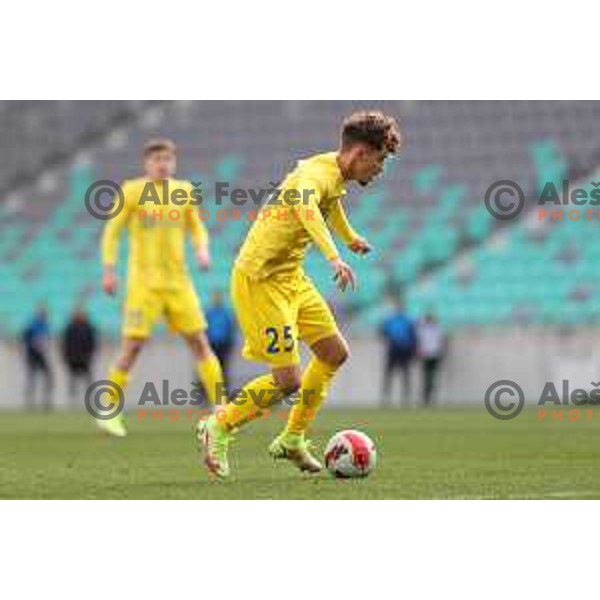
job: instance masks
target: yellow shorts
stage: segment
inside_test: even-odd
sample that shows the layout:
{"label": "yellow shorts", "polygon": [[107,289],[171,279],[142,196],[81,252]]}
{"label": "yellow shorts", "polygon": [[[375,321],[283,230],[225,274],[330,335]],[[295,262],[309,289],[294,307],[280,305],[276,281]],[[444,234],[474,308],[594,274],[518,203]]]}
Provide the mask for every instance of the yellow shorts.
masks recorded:
{"label": "yellow shorts", "polygon": [[250,278],[238,268],[234,266],[231,283],[232,302],[245,339],[242,353],[245,358],[265,362],[274,366],[288,366],[300,363],[299,339],[310,346],[321,339],[337,334],[338,330],[334,317],[327,303],[317,290],[312,282],[304,273],[291,275],[287,274],[275,275],[263,280],[257,280]]}
{"label": "yellow shorts", "polygon": [[197,295],[193,286],[191,283],[169,290],[153,290],[140,285],[132,287],[128,292],[124,308],[123,337],[138,338],[146,338],[150,336],[155,322],[162,316],[171,330],[184,335],[207,329],[206,321]]}

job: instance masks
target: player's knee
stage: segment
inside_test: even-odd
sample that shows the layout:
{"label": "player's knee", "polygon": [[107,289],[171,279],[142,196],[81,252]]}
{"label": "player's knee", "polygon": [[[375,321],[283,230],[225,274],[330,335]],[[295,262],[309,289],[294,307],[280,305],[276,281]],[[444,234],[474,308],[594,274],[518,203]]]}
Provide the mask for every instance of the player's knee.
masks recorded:
{"label": "player's knee", "polygon": [[340,367],[346,362],[349,357],[349,348],[347,342],[341,337],[336,339],[335,343],[330,344],[326,349],[326,350],[320,358],[325,362],[336,368]]}
{"label": "player's knee", "polygon": [[295,380],[287,382],[282,385],[278,387],[286,397],[295,393],[300,389],[301,385],[301,381],[299,380]]}
{"label": "player's knee", "polygon": [[145,341],[141,340],[127,340],[127,342],[123,345],[120,357],[118,361],[118,367],[123,370],[129,370],[132,366],[143,347]]}
{"label": "player's knee", "polygon": [[323,362],[337,369],[345,363],[349,356],[349,350],[348,345],[344,338],[338,335],[321,340],[312,346],[312,349],[316,357]]}
{"label": "player's knee", "polygon": [[339,348],[336,357],[336,366],[341,367],[348,359],[350,354],[349,352],[349,348],[345,340],[342,340],[342,343]]}
{"label": "player's knee", "polygon": [[144,341],[140,340],[136,340],[135,342],[131,343],[131,344],[128,349],[128,355],[132,357],[133,358],[137,358],[137,357],[141,351],[144,345]]}
{"label": "player's knee", "polygon": [[299,373],[291,372],[289,373],[280,373],[275,375],[275,381],[277,388],[281,390],[285,395],[289,395],[294,393],[300,389],[301,385],[301,377]]}
{"label": "player's knee", "polygon": [[341,367],[349,358],[349,350],[347,344],[345,343],[341,344],[332,352],[330,360],[328,362],[333,366],[337,368]]}
{"label": "player's knee", "polygon": [[204,332],[200,332],[190,336],[186,336],[186,340],[190,348],[194,354],[196,358],[200,360],[204,360],[209,357],[212,353],[211,347],[207,337]]}

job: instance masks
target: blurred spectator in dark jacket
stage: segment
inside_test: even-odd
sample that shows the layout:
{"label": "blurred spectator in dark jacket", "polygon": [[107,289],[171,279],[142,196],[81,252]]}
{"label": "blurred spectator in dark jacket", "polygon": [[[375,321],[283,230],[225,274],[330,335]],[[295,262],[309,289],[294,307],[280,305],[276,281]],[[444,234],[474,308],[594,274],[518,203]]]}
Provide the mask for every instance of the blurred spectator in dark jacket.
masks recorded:
{"label": "blurred spectator in dark jacket", "polygon": [[439,368],[445,353],[446,353],[447,341],[444,333],[436,318],[432,313],[428,313],[418,327],[418,353],[421,360],[423,375],[423,401],[426,406],[431,404],[436,385]]}
{"label": "blurred spectator in dark jacket", "polygon": [[230,374],[230,365],[231,355],[234,348],[236,337],[236,330],[235,319],[231,310],[225,303],[221,292],[215,291],[212,296],[212,301],[206,312],[206,317],[208,326],[207,335],[211,346],[215,354],[221,363],[226,385],[229,380]]}
{"label": "blurred spectator in dark jacket", "polygon": [[47,410],[51,409],[52,405],[53,384],[54,380],[49,361],[49,344],[50,332],[47,311],[45,307],[40,307],[22,334],[22,341],[25,355],[26,371],[25,406],[31,408],[36,405],[35,396],[37,387],[37,381],[41,378],[43,382],[41,405]]}
{"label": "blurred spectator in dark jacket", "polygon": [[90,322],[85,312],[81,309],[76,309],[73,314],[63,333],[62,342],[62,353],[69,376],[69,394],[71,402],[75,403],[78,384],[80,380],[88,388],[92,382],[91,364],[97,347],[97,336],[95,328]]}
{"label": "blurred spectator in dark jacket", "polygon": [[393,312],[382,322],[380,329],[380,334],[385,344],[386,355],[385,359],[383,383],[382,398],[384,404],[390,404],[390,398],[393,376],[395,372],[400,372],[402,376],[402,398],[405,403],[409,402],[411,389],[410,374],[410,367],[416,355],[417,342],[415,326],[412,320],[405,312],[402,302],[396,300]]}

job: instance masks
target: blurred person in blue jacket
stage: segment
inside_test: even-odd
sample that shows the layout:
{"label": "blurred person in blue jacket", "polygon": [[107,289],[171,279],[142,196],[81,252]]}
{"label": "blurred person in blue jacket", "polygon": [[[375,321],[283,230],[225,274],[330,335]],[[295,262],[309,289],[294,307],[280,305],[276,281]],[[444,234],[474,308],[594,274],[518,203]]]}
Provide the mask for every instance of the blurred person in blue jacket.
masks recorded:
{"label": "blurred person in blue jacket", "polygon": [[212,295],[212,300],[210,305],[206,311],[207,329],[207,337],[214,352],[222,366],[225,383],[227,386],[230,376],[230,367],[231,355],[235,345],[236,337],[236,327],[234,315],[229,307],[225,304],[223,294],[219,291],[214,291]]}
{"label": "blurred person in blue jacket", "polygon": [[25,358],[26,370],[25,404],[27,408],[33,408],[36,404],[35,399],[37,383],[41,376],[43,381],[41,405],[47,410],[51,409],[54,379],[49,360],[49,351],[50,331],[46,307],[41,306],[25,329],[22,334],[22,340]]}
{"label": "blurred person in blue jacket", "polygon": [[396,299],[392,313],[381,323],[379,332],[384,342],[386,353],[384,367],[382,397],[383,404],[388,406],[391,402],[391,390],[394,373],[399,372],[402,377],[402,399],[405,404],[409,402],[411,387],[410,367],[416,356],[417,346],[417,337],[415,323],[405,312],[403,303]]}

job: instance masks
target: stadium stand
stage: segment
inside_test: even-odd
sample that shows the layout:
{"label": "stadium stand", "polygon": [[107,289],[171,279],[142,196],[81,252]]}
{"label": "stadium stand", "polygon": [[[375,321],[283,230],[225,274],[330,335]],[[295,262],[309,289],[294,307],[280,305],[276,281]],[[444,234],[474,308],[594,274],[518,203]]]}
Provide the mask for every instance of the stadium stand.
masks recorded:
{"label": "stadium stand", "polygon": [[[306,269],[361,331],[369,329],[380,320],[385,293],[406,293],[411,312],[434,309],[448,326],[503,323],[577,323],[600,319],[600,296],[590,277],[600,251],[600,239],[588,234],[594,222],[564,221],[536,228],[527,214],[509,228],[492,218],[483,205],[482,198],[489,184],[502,178],[517,181],[528,197],[535,197],[544,181],[589,176],[597,165],[600,145],[600,102],[371,102],[367,104],[400,116],[406,140],[405,151],[391,164],[382,182],[364,191],[352,188],[349,198],[350,219],[372,242],[377,250],[361,270],[358,292],[340,298],[330,283],[328,265],[313,251]],[[299,157],[334,148],[342,115],[366,106],[361,102],[182,102],[162,103],[1,103],[0,123],[12,133],[3,140],[3,155],[12,156],[0,169],[0,190],[5,190],[0,207],[0,329],[10,335],[18,331],[37,303],[45,301],[59,326],[76,304],[84,301],[104,330],[117,333],[120,320],[117,303],[105,300],[99,289],[98,238],[102,224],[89,216],[82,201],[87,187],[96,179],[122,180],[138,173],[140,147],[150,136],[171,136],[179,145],[179,176],[202,181],[214,247],[214,269],[207,275],[191,269],[205,299],[213,288],[227,289],[232,259],[249,223],[213,218],[218,207],[212,195],[215,181],[229,181],[232,187],[263,188],[280,179]]]}
{"label": "stadium stand", "polygon": [[0,166],[0,192],[9,192],[14,188],[27,183],[43,170],[67,160],[79,149],[96,143],[108,129],[127,123],[142,107],[155,103],[147,102],[107,101],[21,101],[21,102],[0,102],[0,127],[3,133],[0,143],[0,150],[3,160]]}
{"label": "stadium stand", "polygon": [[[598,217],[596,209],[593,220],[588,220],[582,211],[571,220],[565,211],[561,219],[540,219],[535,212],[515,226],[491,237],[460,260],[445,265],[432,277],[412,288],[409,293],[410,308],[417,313],[431,309],[442,315],[444,321],[453,325],[518,323],[529,324],[576,324],[596,322],[600,319],[600,296],[595,273],[600,252],[600,241],[595,233]],[[589,181],[578,186],[591,192],[592,186]]]}

